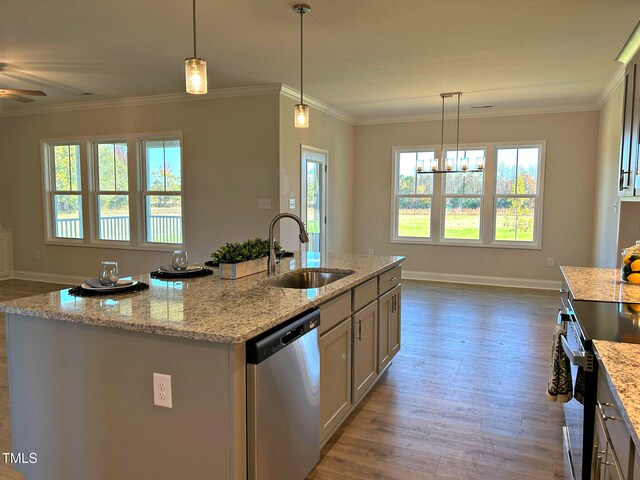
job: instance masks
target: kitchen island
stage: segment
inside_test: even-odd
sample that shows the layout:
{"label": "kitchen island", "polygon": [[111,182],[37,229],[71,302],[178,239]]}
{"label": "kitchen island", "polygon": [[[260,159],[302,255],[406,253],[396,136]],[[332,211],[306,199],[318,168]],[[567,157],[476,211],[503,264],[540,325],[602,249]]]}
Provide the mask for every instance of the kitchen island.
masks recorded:
{"label": "kitchen island", "polygon": [[[150,289],[139,293],[94,297],[74,297],[63,291],[0,303],[0,311],[6,312],[12,425],[14,453],[35,454],[38,462],[16,466],[31,479],[101,479],[187,478],[246,479],[246,341],[312,308],[321,306],[364,284],[369,286],[380,275],[400,265],[404,258],[311,253],[302,258],[284,259],[278,267],[278,274],[301,268],[347,269],[354,273],[324,287],[304,290],[266,286],[264,273],[231,281],[210,277],[170,281],[151,279],[146,274],[133,279],[149,283]],[[172,375],[172,409],[153,406],[152,373]]]}

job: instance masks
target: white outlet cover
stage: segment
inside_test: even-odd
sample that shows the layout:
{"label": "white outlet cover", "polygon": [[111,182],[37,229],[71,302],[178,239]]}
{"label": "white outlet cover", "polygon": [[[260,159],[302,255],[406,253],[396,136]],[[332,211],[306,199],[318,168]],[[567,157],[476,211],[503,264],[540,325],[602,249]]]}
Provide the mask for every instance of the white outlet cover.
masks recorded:
{"label": "white outlet cover", "polygon": [[167,408],[172,408],[172,399],[171,376],[165,374],[153,373],[153,383],[154,405],[157,406]]}
{"label": "white outlet cover", "polygon": [[290,198],[289,201],[289,208],[291,209],[295,209],[295,198]]}

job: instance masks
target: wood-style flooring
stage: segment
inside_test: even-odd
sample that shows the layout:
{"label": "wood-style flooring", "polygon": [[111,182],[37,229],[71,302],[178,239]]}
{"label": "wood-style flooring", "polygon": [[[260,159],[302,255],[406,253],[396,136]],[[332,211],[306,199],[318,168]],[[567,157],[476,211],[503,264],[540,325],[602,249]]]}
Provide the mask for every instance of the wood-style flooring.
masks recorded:
{"label": "wood-style flooring", "polygon": [[404,281],[402,299],[402,347],[388,371],[323,449],[322,459],[308,478],[314,480],[363,479],[384,479],[537,480],[562,478],[562,447],[561,428],[563,417],[561,404],[550,403],[545,397],[551,341],[558,305],[558,295],[554,292],[462,285]]}
{"label": "wood-style flooring", "polygon": [[[543,480],[562,478],[561,404],[547,402],[545,395],[549,357],[558,299],[556,292],[420,282],[403,282],[402,313],[402,348],[388,371],[323,449],[321,461],[309,476],[310,480],[377,479]],[[0,313],[0,452],[11,452],[4,318]],[[62,285],[10,280],[0,282],[0,301],[60,289]],[[0,459],[0,479],[19,479],[23,477]]]}

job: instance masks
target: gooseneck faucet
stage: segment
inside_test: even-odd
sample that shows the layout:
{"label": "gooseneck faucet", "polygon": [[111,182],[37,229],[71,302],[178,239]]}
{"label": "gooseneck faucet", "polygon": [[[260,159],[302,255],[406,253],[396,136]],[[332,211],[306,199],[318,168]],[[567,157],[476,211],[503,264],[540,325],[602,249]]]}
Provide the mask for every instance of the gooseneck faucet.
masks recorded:
{"label": "gooseneck faucet", "polygon": [[299,227],[300,232],[299,236],[301,243],[307,243],[309,240],[304,224],[301,219],[297,215],[289,213],[280,213],[273,218],[269,227],[269,252],[268,275],[275,275],[276,263],[274,241],[274,235],[273,231],[276,223],[281,219],[287,217],[291,218],[297,222]]}

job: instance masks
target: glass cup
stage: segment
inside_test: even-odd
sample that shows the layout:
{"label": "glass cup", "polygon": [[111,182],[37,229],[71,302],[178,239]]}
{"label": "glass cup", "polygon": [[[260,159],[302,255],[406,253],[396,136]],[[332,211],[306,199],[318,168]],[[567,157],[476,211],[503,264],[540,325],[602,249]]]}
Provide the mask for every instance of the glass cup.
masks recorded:
{"label": "glass cup", "polygon": [[172,265],[174,269],[178,271],[183,271],[187,269],[188,263],[188,256],[186,251],[182,250],[177,250],[173,252],[172,261]]}
{"label": "glass cup", "polygon": [[99,275],[98,279],[101,285],[106,286],[115,286],[119,278],[118,270],[118,266],[117,262],[113,261],[103,261],[101,263]]}

